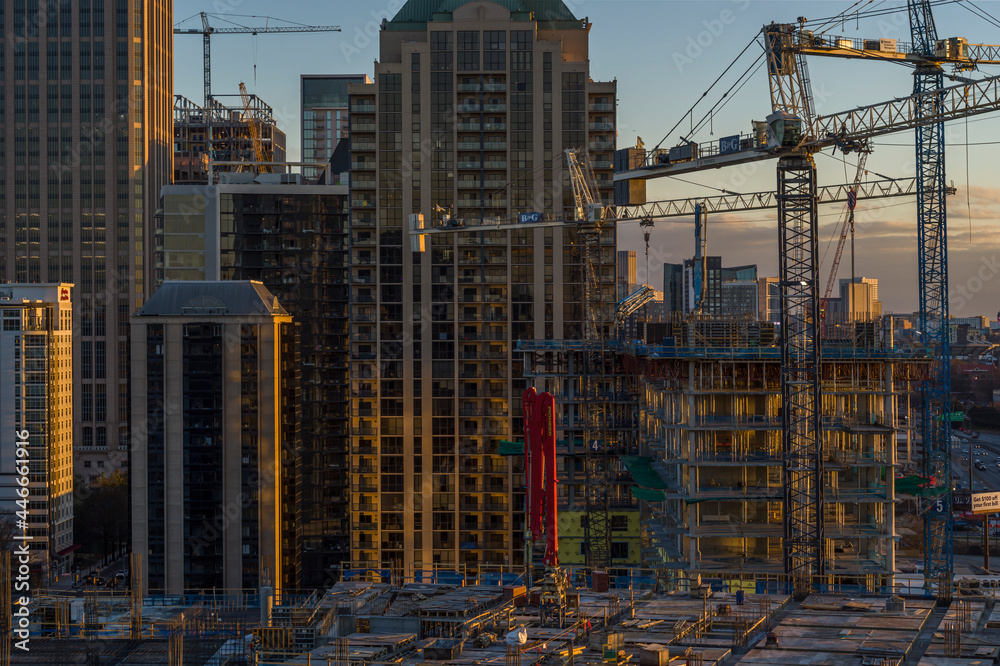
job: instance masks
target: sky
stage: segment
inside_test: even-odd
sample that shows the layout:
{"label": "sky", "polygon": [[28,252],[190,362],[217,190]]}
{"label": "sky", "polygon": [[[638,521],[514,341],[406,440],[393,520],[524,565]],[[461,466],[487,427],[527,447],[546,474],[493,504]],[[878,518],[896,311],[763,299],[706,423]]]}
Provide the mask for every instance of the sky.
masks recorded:
{"label": "sky", "polygon": [[[766,74],[758,68],[743,85],[722,97],[761,52],[754,44],[737,60],[765,23],[832,17],[850,8],[906,8],[904,0],[812,1],[728,0],[564,0],[577,16],[590,19],[591,77],[597,81],[618,80],[618,148],[632,146],[640,136],[646,146],[673,146],[714,104],[721,103],[694,140],[705,141],[750,130],[752,120],[763,120],[770,110]],[[269,16],[300,24],[341,26],[342,32],[215,36],[212,40],[212,78],[214,94],[237,94],[240,81],[274,108],[277,122],[288,136],[289,160],[299,159],[299,75],[304,74],[373,74],[381,19],[393,16],[404,0],[279,2],[268,0],[174,0],[174,21],[184,27],[199,26],[198,11],[209,10],[214,27],[275,25]],[[955,317],[986,315],[994,319],[1000,309],[1000,180],[996,157],[1000,143],[999,112],[947,124],[946,178],[958,189],[948,204],[950,290],[949,307]],[[916,214],[913,198],[859,202],[856,212],[855,274],[879,279],[884,311],[908,315],[918,308]],[[893,63],[811,58],[808,65],[819,115],[908,96],[913,89],[911,70]],[[713,215],[708,218],[708,254],[723,256],[724,265],[757,264],[761,276],[777,274],[777,228],[774,210]],[[677,218],[656,222],[647,253],[638,224],[619,225],[619,248],[637,250],[639,280],[662,290],[662,263],[678,263],[694,254],[693,220]],[[710,171],[648,182],[648,200],[714,196],[720,188],[743,193],[775,189],[774,162],[767,161],[749,175],[735,169]],[[972,43],[1000,44],[1000,27],[970,12],[964,3],[948,0],[933,7],[939,37],[962,36]],[[870,178],[914,176],[913,131],[877,138],[867,166]],[[175,93],[202,101],[202,53],[200,36],[175,36]],[[826,35],[909,40],[908,17],[904,11],[843,22],[829,27]],[[843,215],[842,205],[820,207],[821,278],[825,286]],[[857,155],[835,155],[828,149],[815,157],[821,186],[853,181]],[[1000,20],[1000,1],[978,0],[976,5]],[[839,277],[850,275],[850,247],[842,260]],[[710,91],[709,86],[732,64],[731,68]],[[983,71],[1000,75],[998,66]]]}

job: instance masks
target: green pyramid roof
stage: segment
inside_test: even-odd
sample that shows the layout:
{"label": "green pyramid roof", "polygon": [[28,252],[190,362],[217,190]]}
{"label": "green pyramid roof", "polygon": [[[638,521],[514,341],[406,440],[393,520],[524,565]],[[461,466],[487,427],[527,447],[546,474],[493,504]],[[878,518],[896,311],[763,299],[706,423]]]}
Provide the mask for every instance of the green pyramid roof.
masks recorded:
{"label": "green pyramid roof", "polygon": [[[506,8],[512,13],[532,13],[536,21],[543,22],[579,22],[562,0],[489,0]],[[408,0],[405,4],[393,18],[389,24],[412,23],[425,23],[433,20],[435,13],[451,13],[458,7],[467,3],[472,0]]]}

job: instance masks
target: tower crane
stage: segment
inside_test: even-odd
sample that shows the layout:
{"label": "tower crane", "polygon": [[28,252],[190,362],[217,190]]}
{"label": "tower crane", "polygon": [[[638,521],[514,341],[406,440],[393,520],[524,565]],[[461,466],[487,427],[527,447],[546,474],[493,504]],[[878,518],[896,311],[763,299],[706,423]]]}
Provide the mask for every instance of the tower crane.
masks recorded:
{"label": "tower crane", "polygon": [[[948,273],[944,121],[950,118],[940,117],[940,111],[946,102],[944,65],[951,65],[956,72],[975,70],[981,65],[1000,65],[1000,45],[972,44],[962,37],[939,39],[930,0],[907,0],[907,8],[912,42],[907,44],[888,39],[853,39],[818,36],[804,29],[805,20],[800,17],[798,26],[790,24],[765,26],[766,41],[775,46],[779,60],[791,63],[804,62],[805,55],[903,62],[914,66],[913,106],[909,113],[915,118],[916,172],[918,177],[917,210],[919,295],[919,315],[925,341],[934,359],[930,380],[922,384],[922,413],[923,471],[925,476],[941,479],[950,487],[950,368],[949,319],[947,295]],[[947,492],[924,515],[924,561],[925,589],[929,589],[932,578],[947,583],[953,573],[951,493]],[[782,76],[770,76],[773,102],[776,90],[789,92],[788,99],[795,100],[795,89],[808,90],[808,77],[803,66],[796,73],[792,67]],[[947,599],[947,584],[938,584],[938,598]],[[795,109],[788,106],[785,110],[795,113]],[[970,81],[951,75],[952,79]]]}
{"label": "tower crane", "polygon": [[[1000,110],[1000,78],[992,77],[945,88],[928,84],[918,68],[918,89],[909,97],[822,116],[813,115],[809,82],[803,52],[792,49],[794,26],[769,25],[763,31],[773,111],[763,123],[755,123],[749,136],[713,144],[686,144],[683,151],[649,153],[642,167],[616,173],[615,181],[641,180],[776,158],[779,241],[779,286],[781,293],[781,380],[783,411],[782,433],[785,480],[785,571],[793,580],[797,597],[808,593],[813,576],[824,574],[823,477],[822,445],[819,427],[820,406],[818,313],[817,204],[816,170],[812,155],[829,146],[851,146],[876,136],[909,129],[918,129],[918,192],[922,321],[937,322],[937,357],[947,359],[947,322],[942,131],[944,121]],[[943,483],[948,484],[948,459],[947,422],[926,416],[938,413],[947,401],[947,364],[938,363],[925,402],[924,426],[930,453],[924,467]],[[951,573],[950,494],[944,486],[942,508],[929,518],[927,576]],[[911,19],[925,22],[930,8],[910,0]],[[929,53],[932,47],[925,28],[914,32],[923,38],[919,53]],[[944,57],[935,56],[938,78]]]}
{"label": "tower crane", "polygon": [[[201,28],[174,28],[174,34],[193,35],[203,35],[204,87],[204,104],[207,111],[211,92],[211,36],[222,34],[248,34],[253,35],[275,33],[342,32],[340,26],[306,26],[302,25],[290,26],[236,27],[217,28],[210,25],[208,18],[210,15],[205,12],[200,12]],[[268,19],[275,20],[270,17],[255,17]]]}

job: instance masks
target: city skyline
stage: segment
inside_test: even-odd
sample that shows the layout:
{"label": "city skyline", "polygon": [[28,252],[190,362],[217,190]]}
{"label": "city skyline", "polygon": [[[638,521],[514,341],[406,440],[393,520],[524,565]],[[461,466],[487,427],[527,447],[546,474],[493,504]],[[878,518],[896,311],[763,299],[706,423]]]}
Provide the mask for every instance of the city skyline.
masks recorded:
{"label": "city skyline", "polygon": [[[712,81],[767,22],[793,22],[803,11],[787,2],[729,0],[713,2],[577,0],[565,3],[576,15],[590,18],[595,79],[618,79],[618,149],[634,145],[638,136],[652,148],[678,120],[682,126],[662,144],[673,146],[689,123],[684,114],[703,92],[689,87],[688,81]],[[290,139],[289,159],[298,159],[298,74],[373,74],[381,16],[391,17],[403,3],[399,0],[376,6],[333,6],[322,11],[289,5],[278,11],[262,0],[245,0],[232,10],[241,14],[280,14],[279,18],[306,24],[342,25],[343,33],[307,35],[220,36],[213,39],[213,83],[218,94],[235,92],[240,79],[275,105],[275,117]],[[966,186],[965,122],[947,124],[947,175],[959,190],[949,201],[951,256],[951,309],[956,315],[994,314],[998,308],[987,286],[1000,275],[1000,190],[991,184],[988,145],[969,145],[969,191]],[[909,314],[917,309],[915,204],[913,198],[858,204],[857,271],[880,278],[886,313]],[[818,113],[836,111],[911,94],[912,75],[899,66],[813,58],[810,63]],[[709,252],[728,257],[733,264],[757,263],[762,275],[777,275],[776,225],[773,211],[709,216]],[[619,249],[637,250],[640,283],[662,285],[661,266],[693,256],[692,220],[681,218],[658,222],[650,240],[650,274],[643,280],[645,247],[638,224],[620,225]],[[747,176],[737,170],[694,174],[681,180],[649,181],[649,200],[712,196],[720,189],[743,192],[774,190],[774,169],[764,167]],[[697,139],[706,141],[749,129],[751,120],[763,120],[769,109],[766,79],[759,70],[735,99],[715,112]],[[878,139],[868,165],[870,172],[893,177],[913,176],[913,132],[902,132]],[[941,36],[963,36],[973,42],[1000,43],[1000,31],[957,5],[934,8],[938,31]],[[199,100],[202,80],[201,51],[193,37],[177,36],[176,92]],[[909,41],[906,11],[831,28],[829,33],[857,37],[887,37]],[[852,179],[856,155],[831,157],[828,151],[817,158],[820,184],[841,184]],[[841,205],[820,207],[821,252],[840,229]],[[1000,116],[987,115],[968,120],[969,143],[983,144],[982,133],[1000,131]],[[744,60],[695,109],[696,122],[751,60]],[[808,5],[808,18],[833,16],[844,9],[839,2],[813,2]],[[175,2],[175,15],[179,20],[205,8],[193,0]],[[257,25],[263,18],[227,17],[242,25]],[[626,29],[632,49],[621,49],[618,37]],[[821,274],[826,281],[832,249],[823,263]],[[285,65],[295,67],[296,77],[284,76]],[[637,12],[649,20],[632,21]],[[654,67],[635,66],[637,59]]]}

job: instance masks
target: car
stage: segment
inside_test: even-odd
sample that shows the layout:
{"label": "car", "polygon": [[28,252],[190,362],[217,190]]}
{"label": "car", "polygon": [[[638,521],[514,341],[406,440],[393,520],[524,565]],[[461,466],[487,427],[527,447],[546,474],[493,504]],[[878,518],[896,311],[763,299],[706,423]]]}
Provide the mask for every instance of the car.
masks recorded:
{"label": "car", "polygon": [[980,463],[976,465],[976,468],[982,471],[985,471],[987,468],[985,464]]}

